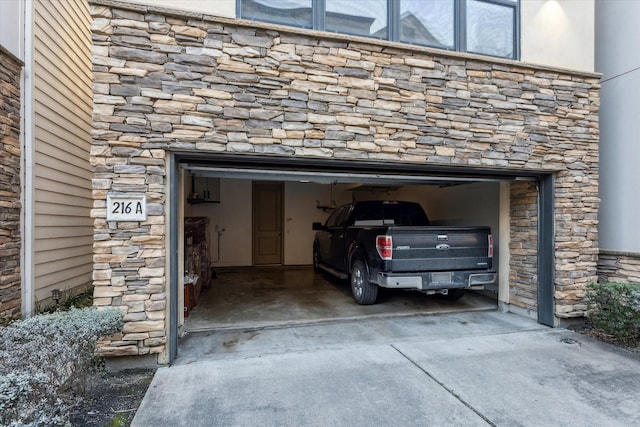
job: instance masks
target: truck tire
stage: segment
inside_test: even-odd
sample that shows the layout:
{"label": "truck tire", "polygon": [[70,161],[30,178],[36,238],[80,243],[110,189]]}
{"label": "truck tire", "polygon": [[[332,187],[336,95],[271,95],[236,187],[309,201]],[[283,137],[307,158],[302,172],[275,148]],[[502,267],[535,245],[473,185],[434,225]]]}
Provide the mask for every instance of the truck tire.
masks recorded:
{"label": "truck tire", "polygon": [[449,289],[447,294],[444,298],[450,301],[456,301],[463,297],[465,293],[465,289]]}
{"label": "truck tire", "polygon": [[313,265],[313,269],[315,273],[321,273],[320,262],[320,258],[318,250],[317,245],[313,245],[313,256],[312,261]]}
{"label": "truck tire", "polygon": [[370,282],[368,270],[364,262],[357,258],[352,265],[351,274],[351,288],[353,297],[358,304],[363,305],[370,305],[375,303],[378,292],[378,286]]}

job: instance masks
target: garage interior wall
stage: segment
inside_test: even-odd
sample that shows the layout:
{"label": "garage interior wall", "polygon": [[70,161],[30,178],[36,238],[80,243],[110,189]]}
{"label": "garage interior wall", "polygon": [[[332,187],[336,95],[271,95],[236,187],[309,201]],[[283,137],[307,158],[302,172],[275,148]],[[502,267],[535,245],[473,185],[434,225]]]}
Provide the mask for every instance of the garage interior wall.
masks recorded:
{"label": "garage interior wall", "polygon": [[[324,184],[289,181],[284,183],[284,265],[311,265],[311,248],[315,232],[311,228],[312,222],[324,222],[332,210],[320,208],[316,205],[329,205],[332,201],[336,206],[359,200],[407,200],[420,202],[434,225],[490,226],[496,239],[494,260],[496,268],[499,256],[499,246],[497,237],[499,233],[499,183],[474,183],[442,187],[423,185],[392,187],[388,189],[375,189],[353,190],[351,184]],[[252,244],[251,228],[246,225],[251,223],[252,201],[251,180],[220,178],[220,203],[187,205],[185,209],[187,216],[209,217],[210,242],[209,247],[213,267],[252,266],[251,248]],[[189,180],[186,180],[186,195],[191,192]]]}

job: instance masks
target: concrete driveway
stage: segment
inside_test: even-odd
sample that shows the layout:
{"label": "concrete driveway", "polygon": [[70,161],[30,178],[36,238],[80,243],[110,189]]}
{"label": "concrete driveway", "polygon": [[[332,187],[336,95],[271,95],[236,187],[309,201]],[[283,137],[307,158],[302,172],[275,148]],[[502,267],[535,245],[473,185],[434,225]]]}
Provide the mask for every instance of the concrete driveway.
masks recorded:
{"label": "concrete driveway", "polygon": [[640,357],[566,330],[546,328],[529,319],[493,311],[457,314],[364,319],[294,327],[192,334],[182,340],[179,357],[172,367],[159,368],[133,422],[133,426],[451,426],[497,425],[504,426],[621,426],[640,425]]}

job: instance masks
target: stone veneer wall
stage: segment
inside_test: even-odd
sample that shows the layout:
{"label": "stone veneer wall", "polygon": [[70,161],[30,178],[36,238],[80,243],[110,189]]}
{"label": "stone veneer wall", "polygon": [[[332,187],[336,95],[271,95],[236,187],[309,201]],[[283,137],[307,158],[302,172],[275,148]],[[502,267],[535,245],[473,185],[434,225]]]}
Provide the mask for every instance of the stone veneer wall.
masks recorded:
{"label": "stone veneer wall", "polygon": [[0,319],[21,317],[21,280],[20,261],[21,239],[21,187],[20,183],[21,159],[20,129],[21,91],[20,85],[22,62],[0,46]]}
{"label": "stone veneer wall", "polygon": [[536,182],[526,181],[511,183],[511,194],[510,219],[511,223],[509,251],[510,255],[509,298],[510,303],[533,314],[537,313],[537,284],[538,280],[537,269],[538,259],[537,255],[538,233],[538,187]]}
{"label": "stone veneer wall", "polygon": [[602,250],[599,255],[598,266],[598,277],[600,282],[623,282],[627,283],[640,282],[640,254],[636,253],[632,253]]}
{"label": "stone veneer wall", "polygon": [[[120,307],[126,314],[123,335],[102,344],[102,354],[118,355],[160,353],[165,349],[168,324],[166,314],[167,299],[165,209],[168,186],[165,174],[168,151],[241,154],[245,153],[298,157],[368,160],[554,173],[556,212],[556,316],[565,318],[584,315],[584,286],[596,279],[597,248],[599,76],[514,62],[347,36],[192,14],[177,15],[165,10],[103,0],[95,0],[90,7],[93,18],[94,124],[92,152],[95,232],[94,280],[96,305]],[[513,288],[510,303],[535,309],[535,257],[532,251],[537,222],[527,216],[536,212],[532,204],[537,191],[527,185],[514,184],[512,192],[512,270]],[[147,222],[107,223],[104,199],[109,191],[146,193],[150,214]]]}

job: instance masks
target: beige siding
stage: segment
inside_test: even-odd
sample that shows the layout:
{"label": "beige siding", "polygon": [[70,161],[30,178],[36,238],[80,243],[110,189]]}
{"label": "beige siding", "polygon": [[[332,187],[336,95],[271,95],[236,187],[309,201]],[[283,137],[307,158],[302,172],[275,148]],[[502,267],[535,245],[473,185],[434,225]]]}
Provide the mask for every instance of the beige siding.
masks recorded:
{"label": "beige siding", "polygon": [[91,182],[92,174],[89,163],[90,136],[92,103],[91,84],[90,40],[88,5],[84,0],[35,0],[33,5],[34,21],[33,37],[34,107],[34,253],[33,257],[35,298],[40,301],[49,297],[53,288],[69,289],[88,284],[91,280],[92,264],[92,223],[89,213],[92,205]]}

